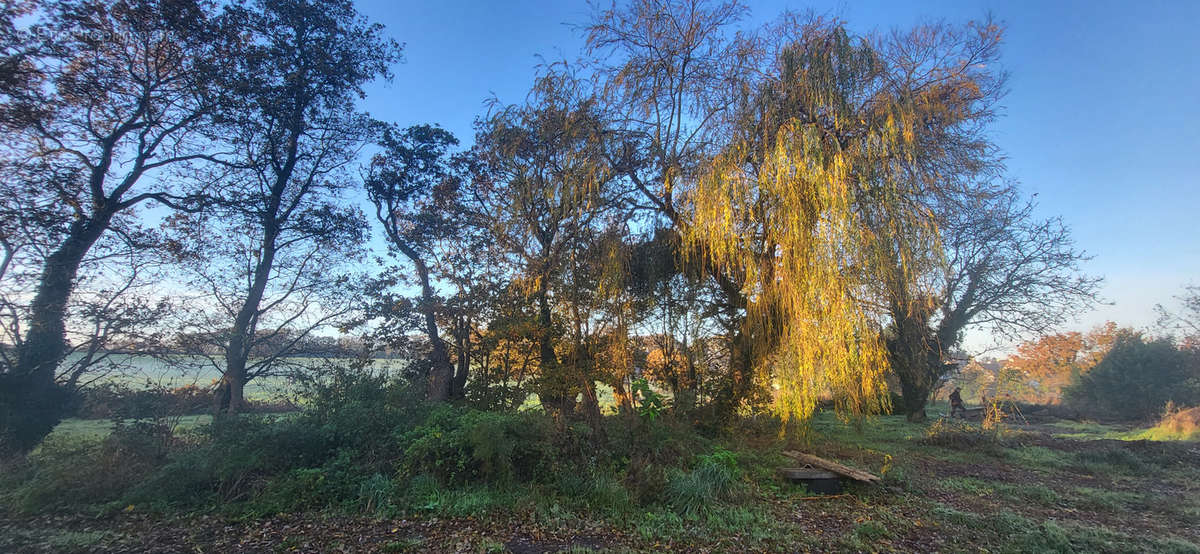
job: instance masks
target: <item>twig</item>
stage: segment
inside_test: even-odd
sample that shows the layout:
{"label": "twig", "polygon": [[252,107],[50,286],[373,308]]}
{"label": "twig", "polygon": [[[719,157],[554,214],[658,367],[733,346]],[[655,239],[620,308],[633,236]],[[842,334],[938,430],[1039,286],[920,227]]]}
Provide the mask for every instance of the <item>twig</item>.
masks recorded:
{"label": "twig", "polygon": [[824,500],[840,498],[845,497],[852,497],[853,495],[846,493],[841,494],[833,495],[816,496],[804,497],[800,497],[799,500],[809,501],[810,500]]}

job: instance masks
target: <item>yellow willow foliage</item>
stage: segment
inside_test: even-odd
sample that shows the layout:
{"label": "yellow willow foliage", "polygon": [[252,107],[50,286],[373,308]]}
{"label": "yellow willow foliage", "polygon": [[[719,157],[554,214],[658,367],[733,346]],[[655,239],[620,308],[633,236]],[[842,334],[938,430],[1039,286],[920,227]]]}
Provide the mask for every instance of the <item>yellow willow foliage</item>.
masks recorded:
{"label": "yellow willow foliage", "polygon": [[[868,282],[896,270],[880,253],[894,251],[880,243],[896,244],[896,237],[880,236],[907,232],[897,199],[901,194],[880,177],[880,159],[905,151],[907,126],[888,116],[873,133],[845,148],[829,138],[827,127],[793,121],[783,124],[753,173],[745,165],[749,148],[734,147],[719,157],[691,195],[692,221],[683,231],[684,257],[701,257],[729,275],[738,275],[748,304],[744,332],[754,342],[756,377],[778,386],[774,408],[781,417],[807,419],[815,410],[819,394],[831,391],[840,415],[878,413],[888,405],[884,376],[888,362],[877,324],[859,302]],[[909,223],[918,228],[923,225],[916,216]],[[868,199],[875,204],[865,209],[862,203]],[[870,222],[865,213],[877,214]]]}
{"label": "yellow willow foliage", "polygon": [[605,251],[600,280],[597,292],[606,304],[606,318],[611,321],[611,328],[607,333],[606,352],[608,365],[618,378],[624,378],[634,365],[633,354],[629,339],[629,325],[634,309],[628,286],[630,271],[629,249],[625,247],[619,236],[610,236],[604,242]]}

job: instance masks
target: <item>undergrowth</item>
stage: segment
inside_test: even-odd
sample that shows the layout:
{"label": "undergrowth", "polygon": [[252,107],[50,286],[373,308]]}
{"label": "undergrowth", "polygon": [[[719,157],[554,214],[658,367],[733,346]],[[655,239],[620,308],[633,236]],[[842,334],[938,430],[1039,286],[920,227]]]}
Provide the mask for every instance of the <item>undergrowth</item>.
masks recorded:
{"label": "undergrowth", "polygon": [[[0,514],[155,512],[171,516],[207,513],[246,523],[284,513],[314,513],[375,519],[516,520],[547,528],[579,530],[610,526],[657,549],[683,549],[700,543],[715,551],[876,550],[1103,551],[1155,550],[1188,551],[1192,544],[1169,533],[1143,537],[1070,515],[1095,513],[1111,519],[1133,511],[1157,512],[1184,530],[1200,517],[1195,502],[1163,503],[1157,495],[1109,487],[1105,483],[1155,479],[1183,499],[1193,490],[1197,472],[1185,444],[1071,441],[1067,449],[1002,425],[987,430],[976,424],[945,420],[918,426],[895,416],[855,426],[824,413],[801,436],[780,436],[778,421],[746,420],[724,430],[705,430],[664,410],[652,418],[635,415],[606,417],[599,432],[579,423],[557,421],[540,411],[485,412],[465,405],[426,405],[417,400],[421,392],[382,377],[345,372],[311,386],[304,410],[296,414],[226,417],[189,429],[123,422],[106,436],[53,436],[27,459],[0,466]],[[883,475],[883,486],[847,485],[847,497],[824,500],[781,480],[775,470],[790,463],[779,453],[786,449],[803,450]],[[946,539],[937,546],[910,542],[931,531]],[[397,536],[396,552],[414,546]],[[1060,519],[1043,520],[1045,513],[1067,514]]]}
{"label": "undergrowth", "polygon": [[180,511],[213,510],[238,518],[313,510],[362,515],[436,514],[451,517],[481,516],[518,509],[594,514],[618,520],[636,520],[648,510],[671,512],[695,521],[735,499],[741,477],[736,455],[668,416],[647,419],[608,418],[607,439],[599,439],[583,424],[560,426],[541,411],[489,412],[458,405],[426,405],[415,399],[420,394],[401,382],[346,371],[309,385],[307,408],[294,416],[249,415],[219,418],[189,431],[172,430],[150,424],[121,425],[102,439],[74,437],[49,440],[28,460],[7,469],[0,501],[9,511],[30,514],[67,509],[98,512],[122,510]]}

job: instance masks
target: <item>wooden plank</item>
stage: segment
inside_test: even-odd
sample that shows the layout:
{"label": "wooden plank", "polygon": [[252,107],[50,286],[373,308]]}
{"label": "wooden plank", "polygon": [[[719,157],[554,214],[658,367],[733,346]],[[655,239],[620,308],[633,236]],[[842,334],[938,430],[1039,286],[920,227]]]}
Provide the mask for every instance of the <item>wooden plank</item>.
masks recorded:
{"label": "wooden plank", "polygon": [[837,474],[826,470],[809,468],[781,468],[778,471],[782,476],[790,480],[828,479],[835,479],[841,477]]}
{"label": "wooden plank", "polygon": [[853,468],[828,460],[811,455],[793,451],[785,451],[782,453],[786,456],[813,467],[820,468],[854,480],[870,483],[880,483],[883,479],[870,473]]}

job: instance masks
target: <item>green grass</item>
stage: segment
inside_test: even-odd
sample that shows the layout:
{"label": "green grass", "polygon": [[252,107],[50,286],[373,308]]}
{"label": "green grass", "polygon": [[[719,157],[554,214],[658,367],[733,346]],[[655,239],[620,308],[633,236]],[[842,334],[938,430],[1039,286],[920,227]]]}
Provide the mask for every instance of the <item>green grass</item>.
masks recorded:
{"label": "green grass", "polygon": [[[896,415],[847,422],[823,411],[797,433],[781,434],[778,422],[769,418],[740,421],[724,433],[701,435],[677,422],[627,423],[613,417],[609,437],[616,449],[634,442],[650,454],[605,457],[585,439],[554,460],[553,472],[526,480],[444,478],[483,459],[467,451],[475,435],[461,433],[457,443],[414,475],[392,453],[340,451],[335,460],[280,469],[236,456],[205,470],[220,473],[241,462],[253,469],[231,478],[248,492],[242,497],[216,486],[201,504],[166,512],[185,518],[213,512],[253,523],[280,513],[311,512],[343,518],[437,522],[459,529],[481,529],[493,524],[507,535],[481,532],[451,544],[432,539],[391,536],[374,549],[392,552],[444,550],[503,551],[505,537],[541,533],[610,537],[616,550],[649,551],[907,551],[914,550],[1016,552],[1195,552],[1200,535],[1200,501],[1195,501],[1200,464],[1173,454],[1175,447],[1146,449],[1120,443],[1098,443],[1039,435],[1017,429],[983,430],[976,424],[913,424]],[[845,497],[813,497],[804,488],[781,481],[775,470],[793,464],[780,453],[786,449],[801,450],[885,476],[883,486],[848,484]],[[52,442],[98,441],[111,431],[107,421],[68,420],[55,430]],[[484,414],[475,420],[519,438],[522,425],[541,416]],[[110,539],[101,527],[58,538],[67,551]],[[1097,439],[1114,431],[1105,425],[1063,423],[1055,427]],[[285,419],[253,427],[265,439],[303,418]],[[450,426],[438,431],[425,425],[430,451],[451,438]],[[208,422],[206,415],[181,419],[180,428],[194,428]],[[200,472],[197,466],[179,462],[175,471]],[[30,465],[22,470],[33,475],[46,469]],[[588,549],[560,541],[555,548]],[[36,543],[51,546],[52,537],[42,536]],[[320,429],[309,429],[315,440],[325,436]],[[453,409],[442,417],[460,417]],[[359,467],[371,458],[370,470]]]}
{"label": "green grass", "polygon": [[1200,441],[1200,429],[1193,430],[1189,432],[1174,431],[1166,428],[1156,426],[1148,429],[1130,432],[1125,440],[1177,441]]}
{"label": "green grass", "polygon": [[[70,418],[62,421],[52,432],[50,436],[56,439],[102,439],[111,433],[114,423],[110,420],[103,420]],[[210,415],[187,415],[173,419],[177,424],[176,430],[183,431],[193,429],[211,422],[212,418]]]}
{"label": "green grass", "polygon": [[[595,384],[597,399],[597,403],[602,413],[609,414],[616,414],[618,410],[614,387],[598,381]],[[539,410],[542,408],[539,397],[536,393],[529,393],[519,408],[519,410]],[[668,398],[671,396],[664,391],[656,391]]]}
{"label": "green grass", "polygon": [[1084,508],[1114,513],[1122,513],[1128,510],[1138,510],[1144,508],[1142,496],[1134,493],[1088,487],[1076,487],[1071,493],[1073,504]]}
{"label": "green grass", "polygon": [[1200,441],[1200,430],[1185,432],[1176,431],[1160,426],[1145,428],[1133,428],[1123,425],[1111,425],[1092,422],[1082,422],[1060,421],[1048,425],[1070,432],[1058,433],[1052,435],[1058,438],[1077,440],[1089,440],[1104,439],[1129,441],[1136,440],[1165,441]]}
{"label": "green grass", "polygon": [[1060,469],[1068,467],[1074,462],[1074,458],[1066,452],[1041,446],[1007,448],[1004,452],[1005,459],[1020,466],[1031,468],[1046,469]]}

